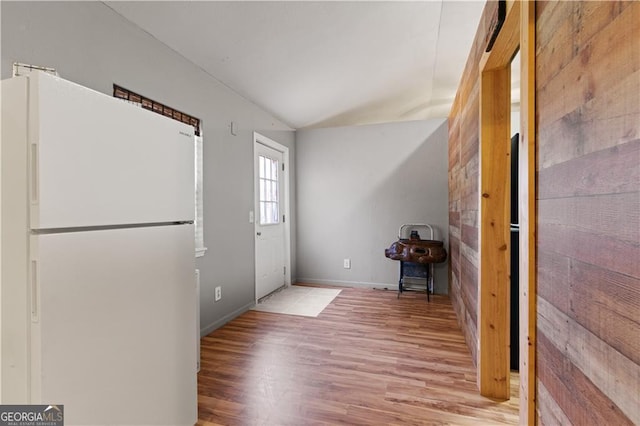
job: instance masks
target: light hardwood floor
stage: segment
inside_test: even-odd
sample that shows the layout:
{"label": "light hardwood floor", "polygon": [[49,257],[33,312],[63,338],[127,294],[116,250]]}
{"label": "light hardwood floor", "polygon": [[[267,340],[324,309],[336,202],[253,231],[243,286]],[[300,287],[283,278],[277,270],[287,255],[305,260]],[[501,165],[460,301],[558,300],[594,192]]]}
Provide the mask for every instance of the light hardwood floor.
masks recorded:
{"label": "light hardwood floor", "polygon": [[398,300],[394,291],[345,288],[317,318],[249,311],[202,339],[201,368],[198,378],[199,402],[199,426],[218,425],[307,425],[311,424],[406,425],[473,425],[518,424],[517,373],[512,376],[512,398],[506,402],[497,402],[480,396],[476,386],[476,372],[448,297],[434,296],[428,304],[423,293],[404,293]]}

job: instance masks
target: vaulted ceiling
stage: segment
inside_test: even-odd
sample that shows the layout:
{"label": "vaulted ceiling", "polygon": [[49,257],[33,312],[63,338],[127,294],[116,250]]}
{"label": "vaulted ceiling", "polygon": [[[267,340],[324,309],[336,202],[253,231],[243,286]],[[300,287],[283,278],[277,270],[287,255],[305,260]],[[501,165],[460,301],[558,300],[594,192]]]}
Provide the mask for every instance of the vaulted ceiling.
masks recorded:
{"label": "vaulted ceiling", "polygon": [[236,92],[264,109],[295,129],[317,127],[352,125],[446,117],[457,88],[484,5],[483,1],[276,1],[110,1],[105,4]]}

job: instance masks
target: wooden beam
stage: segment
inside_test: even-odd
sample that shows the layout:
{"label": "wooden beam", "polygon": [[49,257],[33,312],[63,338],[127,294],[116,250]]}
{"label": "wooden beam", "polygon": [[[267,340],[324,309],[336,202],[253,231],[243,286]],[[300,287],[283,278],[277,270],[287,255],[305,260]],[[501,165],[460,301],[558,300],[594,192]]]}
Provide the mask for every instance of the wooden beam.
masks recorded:
{"label": "wooden beam", "polygon": [[484,71],[505,67],[510,62],[518,48],[520,41],[520,17],[521,1],[507,1],[506,14],[505,21],[490,52],[485,53],[482,59],[480,69]]}
{"label": "wooden beam", "polygon": [[509,275],[510,255],[510,183],[510,55],[504,67],[482,72],[480,82],[480,204],[478,316],[479,359],[478,368],[479,389],[482,395],[498,399],[509,399],[510,392],[509,383],[509,361],[510,281]]}
{"label": "wooden beam", "polygon": [[535,180],[536,164],[535,91],[535,57],[536,53],[535,38],[535,1],[526,1],[521,5],[520,38],[521,81],[520,112],[519,170],[519,222],[520,226],[519,291],[519,300],[520,314],[519,318],[520,390],[520,407],[519,424],[524,425],[534,425],[536,421],[536,371],[535,367],[536,341],[536,257],[536,184]]}

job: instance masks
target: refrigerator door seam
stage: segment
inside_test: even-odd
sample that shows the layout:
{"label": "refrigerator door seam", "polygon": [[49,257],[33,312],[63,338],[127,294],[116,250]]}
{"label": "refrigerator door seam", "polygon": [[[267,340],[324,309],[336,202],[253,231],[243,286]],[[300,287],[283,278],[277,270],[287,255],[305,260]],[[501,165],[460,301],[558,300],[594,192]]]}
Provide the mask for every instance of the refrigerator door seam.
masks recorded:
{"label": "refrigerator door seam", "polygon": [[161,222],[151,223],[129,224],[110,225],[90,226],[77,227],[55,228],[32,229],[31,233],[36,235],[55,234],[61,233],[80,232],[107,230],[121,229],[140,228],[166,226],[176,226],[189,224],[193,224],[193,221],[178,221],[174,222]]}

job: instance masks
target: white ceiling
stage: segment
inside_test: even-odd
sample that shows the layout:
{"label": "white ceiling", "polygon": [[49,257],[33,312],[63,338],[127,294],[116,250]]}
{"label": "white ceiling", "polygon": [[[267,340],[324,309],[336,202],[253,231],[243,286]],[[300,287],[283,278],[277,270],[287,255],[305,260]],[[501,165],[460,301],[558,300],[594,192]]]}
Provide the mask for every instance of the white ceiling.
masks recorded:
{"label": "white ceiling", "polygon": [[446,117],[457,88],[484,5],[484,1],[315,1],[254,1],[110,1],[105,3],[115,11],[198,66],[236,92],[268,111],[293,128],[340,126]]}

